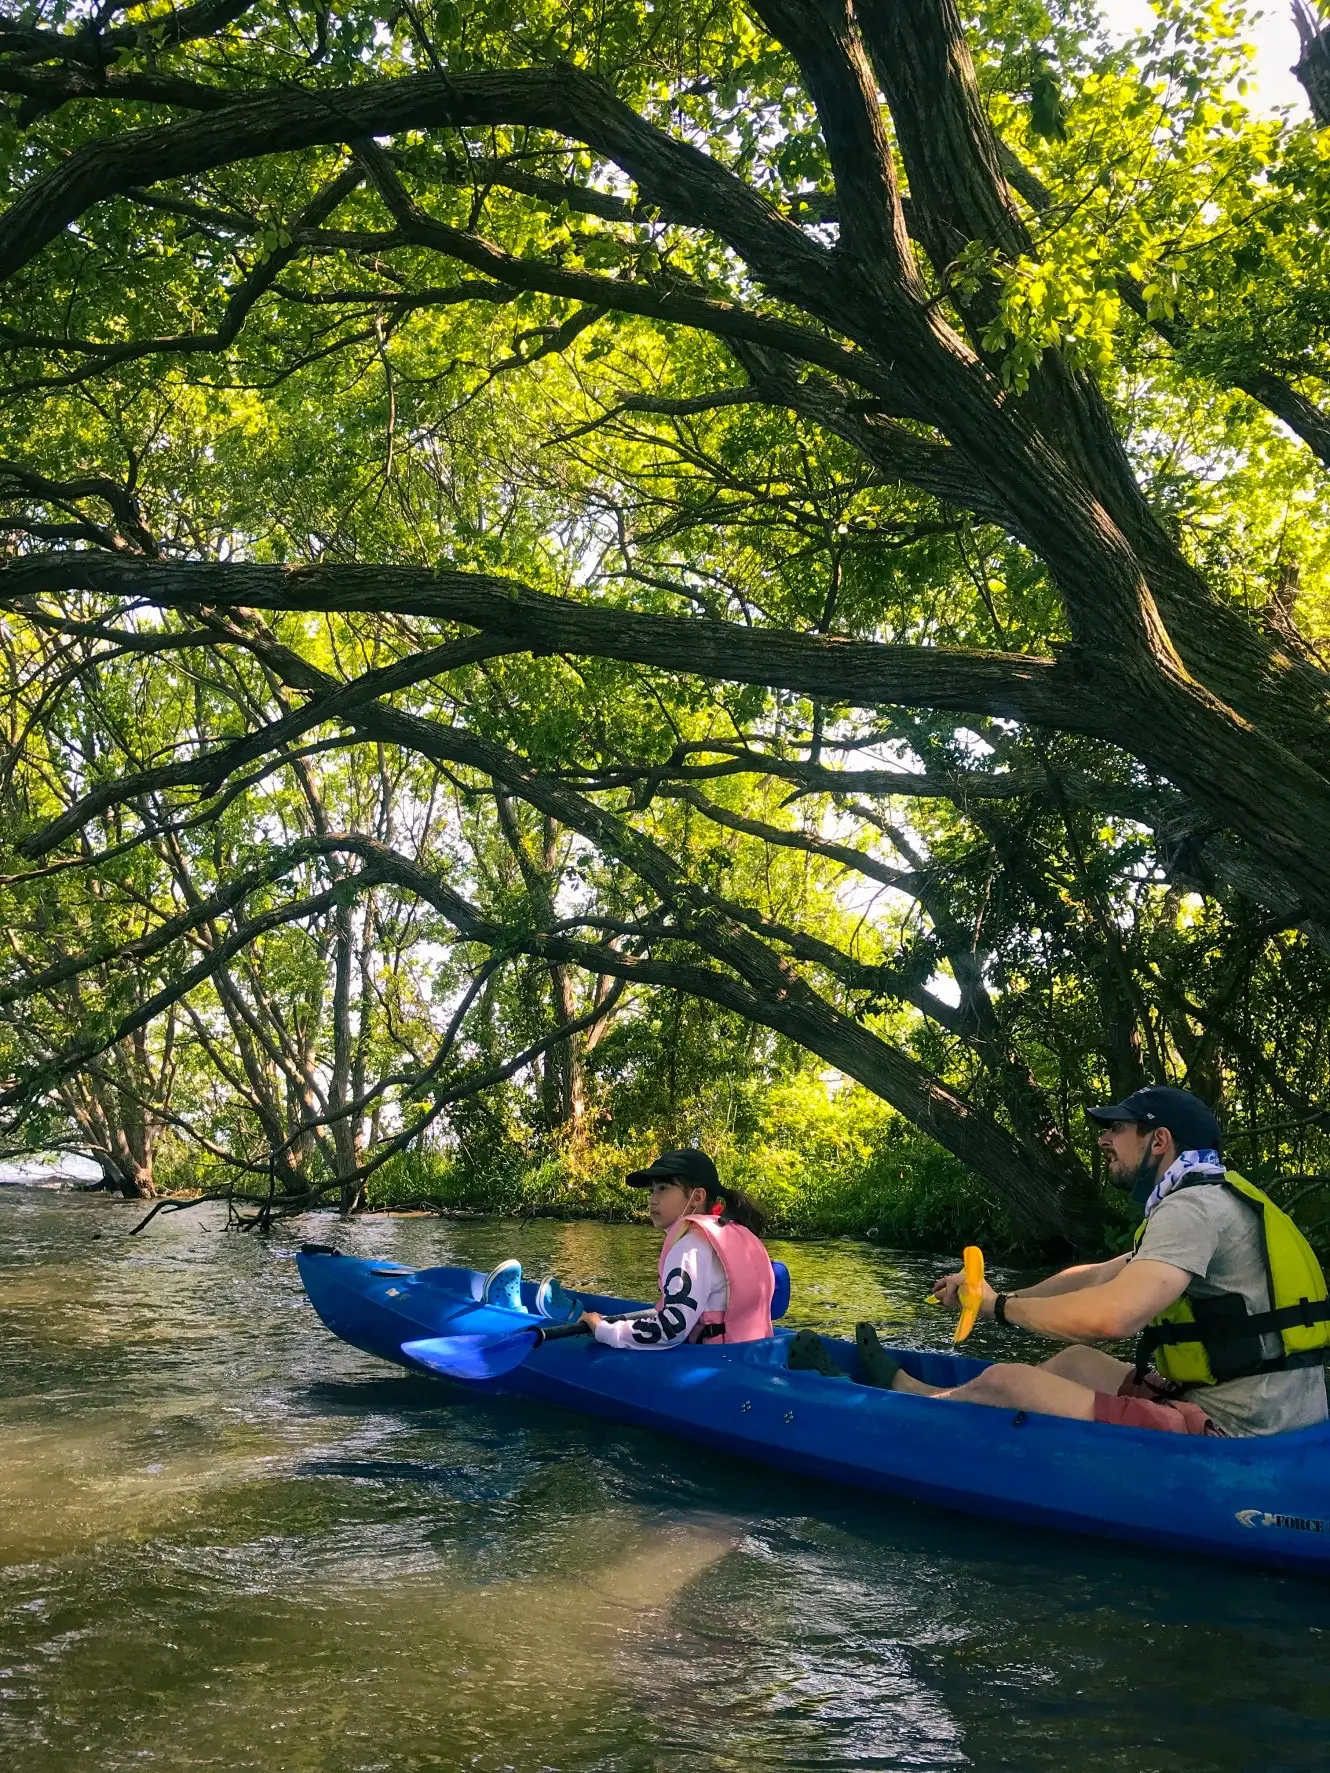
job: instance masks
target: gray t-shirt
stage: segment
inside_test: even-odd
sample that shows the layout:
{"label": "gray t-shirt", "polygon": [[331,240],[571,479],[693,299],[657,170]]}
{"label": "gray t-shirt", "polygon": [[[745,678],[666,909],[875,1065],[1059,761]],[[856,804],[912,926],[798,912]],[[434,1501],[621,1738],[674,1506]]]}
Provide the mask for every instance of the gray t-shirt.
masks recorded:
{"label": "gray t-shirt", "polygon": [[[1263,1255],[1259,1213],[1221,1184],[1188,1186],[1165,1197],[1151,1213],[1136,1258],[1172,1264],[1194,1276],[1187,1295],[1205,1299],[1223,1293],[1240,1293],[1252,1313],[1270,1310],[1271,1302]],[[1327,1418],[1325,1371],[1319,1366],[1242,1378],[1189,1392],[1190,1400],[1201,1405],[1220,1428],[1233,1435],[1262,1435],[1306,1427]],[[1279,1336],[1272,1334],[1262,1339],[1266,1358],[1276,1358],[1282,1349]]]}

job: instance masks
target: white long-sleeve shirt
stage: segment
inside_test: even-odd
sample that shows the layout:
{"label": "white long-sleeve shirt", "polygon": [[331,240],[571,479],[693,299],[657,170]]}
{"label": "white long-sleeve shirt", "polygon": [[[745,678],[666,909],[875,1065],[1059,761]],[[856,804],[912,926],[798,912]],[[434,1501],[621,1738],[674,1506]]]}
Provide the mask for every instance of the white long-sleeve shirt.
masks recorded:
{"label": "white long-sleeve shirt", "polygon": [[686,1343],[705,1311],[723,1312],[728,1302],[728,1287],[722,1263],[709,1242],[691,1229],[670,1249],[661,1306],[633,1318],[613,1323],[602,1322],[595,1329],[595,1340],[611,1347],[650,1350],[670,1349]]}

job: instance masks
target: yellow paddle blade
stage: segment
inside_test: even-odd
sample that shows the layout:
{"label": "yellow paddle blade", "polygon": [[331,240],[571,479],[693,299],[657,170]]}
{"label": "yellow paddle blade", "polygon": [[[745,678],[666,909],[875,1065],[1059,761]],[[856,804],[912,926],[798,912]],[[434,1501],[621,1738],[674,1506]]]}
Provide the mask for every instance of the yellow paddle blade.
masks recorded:
{"label": "yellow paddle blade", "polygon": [[959,1344],[969,1336],[975,1324],[982,1301],[985,1269],[982,1251],[978,1246],[967,1246],[963,1252],[964,1280],[959,1290],[961,1312],[953,1338],[953,1344]]}

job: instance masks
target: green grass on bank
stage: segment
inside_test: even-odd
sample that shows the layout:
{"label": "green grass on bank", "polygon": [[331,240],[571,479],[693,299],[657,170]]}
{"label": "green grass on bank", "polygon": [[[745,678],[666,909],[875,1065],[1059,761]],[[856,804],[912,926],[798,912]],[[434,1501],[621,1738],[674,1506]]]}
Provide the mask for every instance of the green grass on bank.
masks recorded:
{"label": "green grass on bank", "polygon": [[[867,1161],[843,1170],[814,1170],[796,1152],[765,1150],[724,1161],[727,1154],[716,1152],[723,1175],[749,1189],[769,1211],[772,1231],[794,1236],[857,1235],[900,1248],[950,1249],[977,1241],[998,1250],[1020,1245],[1004,1211],[958,1163],[930,1152],[913,1153],[904,1142],[872,1154]],[[431,1208],[442,1211],[626,1220],[641,1216],[644,1197],[621,1180],[627,1170],[650,1161],[651,1152],[629,1153],[604,1145],[479,1168],[442,1152],[408,1153],[392,1160],[370,1181],[365,1205],[374,1211]]]}

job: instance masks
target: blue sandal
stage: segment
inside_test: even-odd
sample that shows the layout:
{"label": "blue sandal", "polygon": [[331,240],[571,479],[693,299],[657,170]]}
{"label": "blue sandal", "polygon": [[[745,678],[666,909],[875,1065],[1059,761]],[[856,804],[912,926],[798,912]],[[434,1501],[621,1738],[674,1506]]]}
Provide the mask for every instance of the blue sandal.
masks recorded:
{"label": "blue sandal", "polygon": [[582,1308],[579,1300],[565,1289],[556,1277],[550,1276],[540,1283],[536,1293],[535,1309],[540,1316],[558,1322],[569,1322],[579,1316]]}
{"label": "blue sandal", "polygon": [[483,1290],[484,1303],[517,1311],[524,1310],[521,1294],[522,1266],[519,1260],[510,1258],[497,1265],[486,1278]]}

